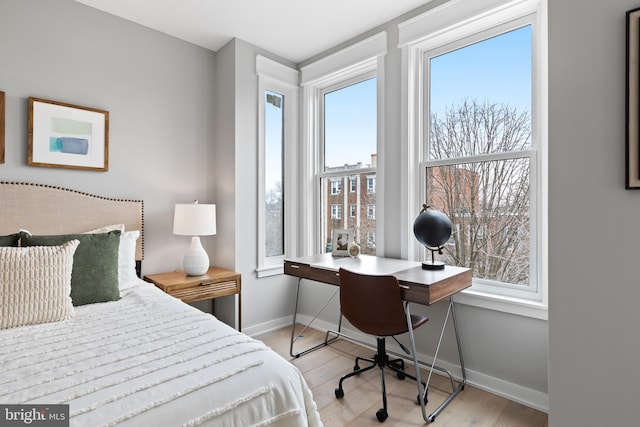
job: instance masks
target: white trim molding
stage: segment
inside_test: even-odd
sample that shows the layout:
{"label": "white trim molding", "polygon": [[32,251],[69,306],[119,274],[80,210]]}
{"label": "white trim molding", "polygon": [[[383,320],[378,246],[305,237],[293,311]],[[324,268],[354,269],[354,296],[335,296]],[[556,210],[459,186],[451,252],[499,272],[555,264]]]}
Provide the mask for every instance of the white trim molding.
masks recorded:
{"label": "white trim molding", "polygon": [[493,21],[505,21],[523,16],[536,10],[539,0],[451,0],[422,14],[403,22],[398,25],[399,33],[399,48],[412,44],[424,42],[428,39],[436,39],[445,32],[450,35],[456,33],[456,28],[467,34],[474,32],[474,28],[486,29],[485,19]]}
{"label": "white trim molding", "polygon": [[301,85],[307,85],[312,83],[317,80],[326,80],[327,76],[339,71],[355,66],[373,58],[386,54],[387,50],[387,34],[383,31],[346,48],[318,60],[301,68],[302,76]]}
{"label": "white trim molding", "polygon": [[[286,255],[293,256],[297,251],[297,241],[295,237],[297,228],[297,217],[294,213],[295,207],[293,203],[297,191],[298,173],[298,150],[296,142],[298,137],[299,71],[260,55],[256,55],[256,73],[258,77],[258,132],[258,230],[257,277],[264,277],[282,274],[284,270],[284,259]],[[284,196],[284,255],[280,256],[267,257],[265,253],[265,178],[265,115],[264,94],[266,90],[276,92],[284,96],[285,100],[284,123],[284,185],[283,190]]]}

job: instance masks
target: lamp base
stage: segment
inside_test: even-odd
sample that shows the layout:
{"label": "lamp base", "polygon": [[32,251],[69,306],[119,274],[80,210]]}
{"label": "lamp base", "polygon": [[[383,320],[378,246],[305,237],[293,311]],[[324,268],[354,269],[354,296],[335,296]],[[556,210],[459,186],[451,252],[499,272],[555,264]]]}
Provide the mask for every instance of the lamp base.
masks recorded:
{"label": "lamp base", "polygon": [[429,270],[441,270],[445,268],[445,263],[440,261],[424,261],[422,264],[422,269]]}
{"label": "lamp base", "polygon": [[197,276],[204,275],[208,270],[210,265],[209,262],[209,258],[206,252],[202,246],[199,237],[192,237],[191,243],[183,259],[183,268],[186,274],[190,276]]}

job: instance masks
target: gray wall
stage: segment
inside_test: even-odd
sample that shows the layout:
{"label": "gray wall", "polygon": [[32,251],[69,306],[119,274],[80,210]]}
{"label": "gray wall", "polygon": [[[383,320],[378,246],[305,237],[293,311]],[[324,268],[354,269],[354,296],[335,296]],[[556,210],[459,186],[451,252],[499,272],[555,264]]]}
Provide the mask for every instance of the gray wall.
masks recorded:
{"label": "gray wall", "polygon": [[[6,162],[0,166],[0,179],[50,184],[113,197],[143,199],[145,204],[145,257],[143,273],[170,271],[181,266],[182,255],[189,243],[189,237],[172,235],[173,205],[198,199],[202,202],[216,202],[213,183],[214,111],[214,81],[215,53],[205,50],[69,0],[1,0],[0,5],[0,90],[6,93]],[[108,172],[82,171],[27,166],[27,100],[30,96],[107,110],[110,114]],[[201,238],[212,256],[216,236]],[[226,227],[225,221],[218,221],[218,229]]]}
{"label": "gray wall", "polygon": [[550,150],[550,222],[549,245],[550,249],[549,370],[550,426],[638,426],[637,406],[640,371],[636,364],[640,351],[640,338],[638,330],[640,323],[640,292],[637,254],[640,231],[637,225],[640,208],[640,191],[624,191],[625,103],[625,11],[639,7],[640,3],[630,0],[549,0]]}
{"label": "gray wall", "polygon": [[[257,162],[258,84],[255,62],[258,54],[268,57],[291,67],[295,65],[260,48],[235,38],[217,52],[216,85],[219,94],[216,101],[218,122],[216,156],[216,191],[222,202],[222,214],[236,226],[224,230],[217,243],[217,250],[222,264],[242,274],[242,315],[243,329],[250,333],[282,326],[290,316],[293,304],[293,286],[281,276],[274,276],[257,279],[255,271],[257,267]],[[235,317],[234,300],[226,299],[216,302],[216,315],[229,323]]]}

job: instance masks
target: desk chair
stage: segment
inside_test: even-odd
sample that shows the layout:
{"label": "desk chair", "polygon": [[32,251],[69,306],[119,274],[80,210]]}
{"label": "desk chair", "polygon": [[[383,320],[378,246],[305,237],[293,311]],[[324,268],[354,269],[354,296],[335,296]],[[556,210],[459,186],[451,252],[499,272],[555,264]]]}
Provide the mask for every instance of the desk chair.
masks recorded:
{"label": "desk chair", "polygon": [[[399,379],[410,378],[418,383],[418,401],[423,407],[426,402],[422,403],[420,398],[425,383],[421,381],[417,365],[416,370],[417,377],[404,372],[404,359],[390,359],[385,349],[385,337],[396,335],[409,332],[414,359],[417,364],[413,330],[425,323],[428,319],[422,316],[414,315],[408,315],[402,300],[399,284],[396,278],[390,275],[380,276],[359,274],[340,268],[339,272],[340,292],[340,306],[342,314],[353,326],[364,333],[376,336],[377,344],[377,351],[373,358],[356,357],[353,371],[340,378],[339,384],[335,391],[336,398],[340,399],[344,397],[343,383],[345,379],[372,369],[377,366],[380,370],[383,403],[383,407],[376,412],[377,419],[382,422],[388,417],[384,370],[386,366],[394,371]],[[361,360],[372,364],[362,369],[359,364]],[[398,342],[406,353],[410,354],[407,348]]]}

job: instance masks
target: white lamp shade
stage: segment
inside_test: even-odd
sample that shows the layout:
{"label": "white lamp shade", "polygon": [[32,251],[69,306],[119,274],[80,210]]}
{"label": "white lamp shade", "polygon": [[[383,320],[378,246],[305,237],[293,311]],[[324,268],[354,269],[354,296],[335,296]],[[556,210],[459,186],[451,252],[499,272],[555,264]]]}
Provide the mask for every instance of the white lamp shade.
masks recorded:
{"label": "white lamp shade", "polygon": [[216,204],[198,204],[197,202],[189,204],[175,204],[173,233],[177,235],[199,236],[212,235],[216,234]]}

